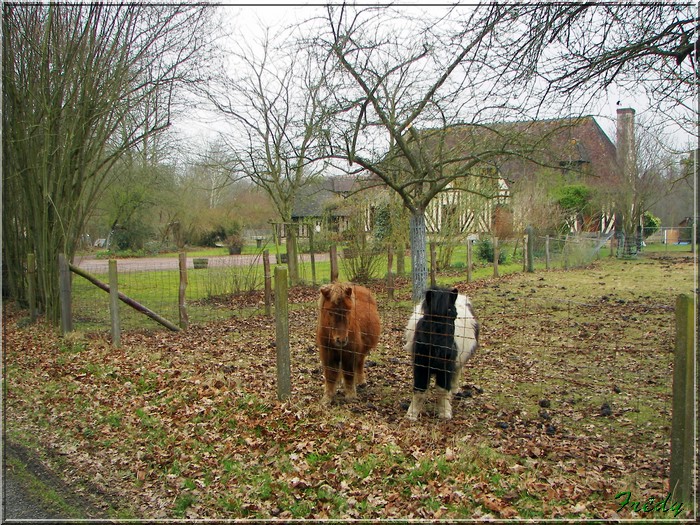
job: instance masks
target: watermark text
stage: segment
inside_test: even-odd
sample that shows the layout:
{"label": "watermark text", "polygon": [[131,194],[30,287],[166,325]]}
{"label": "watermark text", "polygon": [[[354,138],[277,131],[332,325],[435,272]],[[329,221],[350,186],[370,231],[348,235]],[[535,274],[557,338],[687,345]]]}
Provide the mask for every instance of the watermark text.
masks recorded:
{"label": "watermark text", "polygon": [[673,517],[677,517],[683,508],[683,502],[670,502],[671,494],[668,494],[665,499],[656,501],[652,496],[645,501],[633,501],[631,491],[624,491],[619,493],[614,497],[620,503],[619,512],[626,508],[631,511],[639,513],[660,512],[673,512]]}

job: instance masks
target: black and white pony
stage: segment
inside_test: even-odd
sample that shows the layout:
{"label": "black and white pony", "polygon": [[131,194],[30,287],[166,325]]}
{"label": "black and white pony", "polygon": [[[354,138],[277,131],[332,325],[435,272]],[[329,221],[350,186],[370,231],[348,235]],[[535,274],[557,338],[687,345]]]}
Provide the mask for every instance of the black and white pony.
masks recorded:
{"label": "black and white pony", "polygon": [[467,295],[459,294],[457,288],[444,288],[434,287],[427,290],[422,303],[416,305],[405,329],[405,350],[412,352],[414,373],[413,398],[406,415],[409,420],[417,420],[423,407],[431,376],[435,376],[436,382],[438,417],[445,419],[452,419],[451,395],[459,391],[462,371],[466,362],[474,353],[478,346],[479,325],[473,312],[471,303]]}

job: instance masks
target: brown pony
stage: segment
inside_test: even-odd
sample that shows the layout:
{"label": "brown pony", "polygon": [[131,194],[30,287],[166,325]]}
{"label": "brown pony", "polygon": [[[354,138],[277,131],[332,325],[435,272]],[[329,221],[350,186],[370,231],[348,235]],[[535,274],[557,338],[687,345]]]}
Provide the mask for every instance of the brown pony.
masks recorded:
{"label": "brown pony", "polygon": [[365,385],[364,364],[365,358],[377,344],[380,330],[380,322],[376,302],[370,291],[365,287],[348,283],[334,283],[320,287],[319,312],[317,331],[317,343],[323,368],[325,384],[324,403],[329,404],[334,397],[339,374],[342,370],[346,400],[357,398],[356,385]]}

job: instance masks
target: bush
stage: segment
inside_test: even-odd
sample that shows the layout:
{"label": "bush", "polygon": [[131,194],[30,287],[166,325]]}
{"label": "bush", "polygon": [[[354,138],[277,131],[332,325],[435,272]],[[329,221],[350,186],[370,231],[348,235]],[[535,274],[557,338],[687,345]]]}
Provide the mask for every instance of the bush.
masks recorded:
{"label": "bush", "polygon": [[152,229],[142,221],[136,220],[131,220],[115,228],[112,233],[110,244],[110,250],[129,251],[136,251],[143,250],[145,242],[152,237]]}
{"label": "bush", "polygon": [[[493,245],[490,239],[486,239],[476,243],[477,257],[481,260],[486,262],[493,263],[494,259],[494,252]],[[507,259],[507,255],[503,249],[499,249],[499,256],[498,260],[499,264],[504,264]]]}
{"label": "bush", "polygon": [[661,224],[661,218],[654,216],[651,212],[645,211],[643,217],[643,226],[644,238],[648,237],[652,235],[658,231]]}
{"label": "bush", "polygon": [[347,277],[351,282],[366,283],[378,277],[383,254],[365,232],[356,230],[352,230],[352,234],[348,235],[349,240],[346,246],[343,250],[343,255],[341,261]]}
{"label": "bush", "polygon": [[219,225],[208,231],[203,233],[199,240],[199,245],[207,247],[216,247],[217,243],[221,243],[226,239],[227,235],[226,230],[223,226]]}
{"label": "bush", "polygon": [[247,265],[239,266],[215,267],[208,270],[208,278],[205,282],[205,286],[206,296],[210,298],[255,291],[260,289],[264,286],[262,273],[259,267],[255,262]]}
{"label": "bush", "polygon": [[242,228],[239,222],[234,222],[228,229],[225,243],[227,247],[230,254],[240,254],[244,245],[244,238],[242,234]]}

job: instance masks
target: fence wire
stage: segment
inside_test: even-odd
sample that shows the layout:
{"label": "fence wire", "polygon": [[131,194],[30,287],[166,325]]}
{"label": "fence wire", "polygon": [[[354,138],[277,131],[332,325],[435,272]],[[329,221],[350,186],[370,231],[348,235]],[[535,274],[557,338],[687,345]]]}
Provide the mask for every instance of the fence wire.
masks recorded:
{"label": "fence wire", "polygon": [[[264,282],[262,254],[252,257],[248,256],[229,256],[187,259],[187,274],[186,305],[189,322],[195,323],[228,318],[234,315],[255,315],[265,311]],[[177,325],[180,313],[178,301],[180,281],[177,258],[165,258],[156,260],[117,260],[119,287],[120,291]],[[535,270],[585,267],[598,258],[610,256],[613,239],[608,235],[588,235],[583,234],[554,237],[535,236],[532,242]],[[79,329],[109,331],[108,295],[78,276],[73,276],[73,307],[74,319]],[[372,247],[366,257],[346,250],[338,250],[340,279],[349,281],[381,279],[388,275],[387,254]],[[499,265],[500,273],[525,270],[524,252],[525,239],[498,239]],[[316,254],[314,272],[307,253],[298,265],[300,282],[313,286],[329,282],[328,254]],[[471,270],[478,273],[473,279],[490,278],[497,270],[493,268],[493,250],[489,239],[472,244]],[[465,242],[451,247],[438,244],[437,257],[441,258],[440,249],[451,250],[450,268],[437,267],[438,271],[467,272],[467,248]],[[158,324],[122,304],[120,308],[123,329],[148,328],[160,328]],[[80,263],[80,267],[104,282],[108,282],[107,260],[88,260]],[[399,271],[398,255],[393,254],[392,276],[410,276],[410,256],[403,254],[403,272]],[[660,239],[672,239],[679,228],[654,233]],[[488,249],[483,250],[481,244],[486,243]],[[682,230],[678,236],[688,235]]]}

